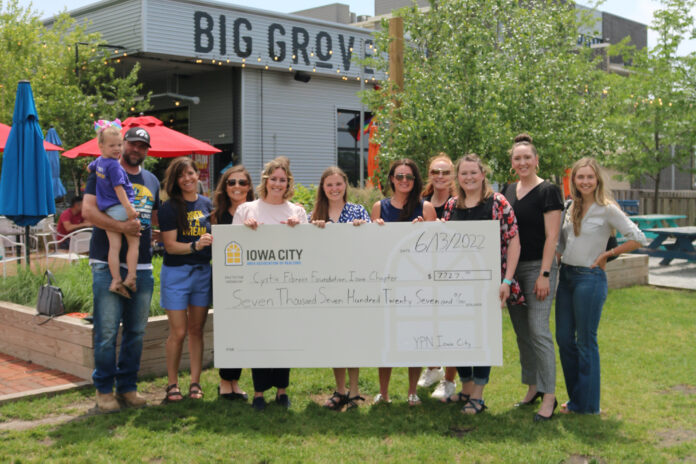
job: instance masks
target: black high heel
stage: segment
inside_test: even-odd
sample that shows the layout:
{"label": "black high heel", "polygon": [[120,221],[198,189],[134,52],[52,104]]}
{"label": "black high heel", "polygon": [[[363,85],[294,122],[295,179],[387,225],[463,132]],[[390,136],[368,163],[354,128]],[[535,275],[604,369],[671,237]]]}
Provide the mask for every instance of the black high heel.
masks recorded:
{"label": "black high heel", "polygon": [[536,403],[537,399],[543,399],[543,394],[545,393],[537,391],[535,395],[528,401],[527,402],[523,401],[514,404],[515,407],[528,406],[533,404]]}
{"label": "black high heel", "polygon": [[547,417],[543,416],[538,413],[535,414],[534,418],[534,422],[548,421],[552,419],[554,412],[558,405],[558,403],[556,399],[554,399],[554,406],[551,415]]}

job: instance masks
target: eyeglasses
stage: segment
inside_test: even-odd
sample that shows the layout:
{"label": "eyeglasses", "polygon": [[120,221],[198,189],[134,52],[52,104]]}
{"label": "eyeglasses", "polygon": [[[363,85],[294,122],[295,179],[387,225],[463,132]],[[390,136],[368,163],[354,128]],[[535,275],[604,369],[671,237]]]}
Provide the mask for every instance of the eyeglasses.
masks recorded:
{"label": "eyeglasses", "polygon": [[438,169],[431,169],[430,171],[430,175],[433,176],[438,176],[436,175],[445,176],[449,176],[451,172],[450,170]]}
{"label": "eyeglasses", "polygon": [[411,174],[395,174],[394,177],[397,181],[403,181],[404,179],[408,181],[413,181],[415,180],[415,176]]}
{"label": "eyeglasses", "polygon": [[227,184],[229,186],[234,186],[238,184],[242,187],[245,187],[249,185],[249,181],[244,179],[228,179]]}

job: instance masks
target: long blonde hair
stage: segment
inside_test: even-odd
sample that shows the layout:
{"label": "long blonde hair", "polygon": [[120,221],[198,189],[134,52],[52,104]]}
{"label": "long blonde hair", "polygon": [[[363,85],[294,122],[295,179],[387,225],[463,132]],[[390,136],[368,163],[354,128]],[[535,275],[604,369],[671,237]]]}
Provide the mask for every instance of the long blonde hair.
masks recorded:
{"label": "long blonde hair", "polygon": [[[477,164],[484,177],[483,178],[481,190],[481,195],[479,204],[482,204],[494,193],[487,179],[488,169],[483,163],[480,157],[474,153],[470,153],[458,159],[455,166],[455,172],[458,179],[459,166],[464,162],[473,162]],[[456,207],[462,209],[466,208],[465,202],[466,194],[458,180],[456,183],[457,203]]]}
{"label": "long blonde hair", "polygon": [[[434,189],[431,177],[430,170],[433,163],[437,161],[444,161],[450,165],[450,169],[454,170],[454,166],[450,156],[443,152],[439,152],[436,156],[430,158],[428,162],[428,176],[426,184],[420,198],[424,198],[432,196],[434,192]],[[454,196],[456,191],[456,187],[455,183],[456,173],[452,177],[452,181],[449,190],[449,197]]]}
{"label": "long blonde hair", "polygon": [[285,173],[287,177],[287,189],[283,196],[284,201],[293,197],[294,193],[294,178],[290,170],[290,162],[288,158],[283,156],[280,156],[266,163],[263,170],[260,183],[256,190],[261,199],[265,199],[267,195],[267,181],[274,171],[281,168]]}
{"label": "long blonde hair", "polygon": [[572,168],[570,188],[573,201],[569,214],[572,221],[575,235],[579,236],[581,231],[581,227],[583,207],[583,199],[575,184],[575,178],[578,170],[584,167],[589,167],[593,170],[597,180],[597,185],[594,191],[594,201],[599,205],[605,206],[614,202],[611,192],[605,183],[601,167],[597,161],[591,157],[585,157],[575,162]]}

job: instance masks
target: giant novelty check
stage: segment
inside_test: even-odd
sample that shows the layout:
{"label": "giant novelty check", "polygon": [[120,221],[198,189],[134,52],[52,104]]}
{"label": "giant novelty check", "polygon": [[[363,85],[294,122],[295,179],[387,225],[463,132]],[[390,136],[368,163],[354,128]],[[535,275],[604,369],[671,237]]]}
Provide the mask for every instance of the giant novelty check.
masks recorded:
{"label": "giant novelty check", "polygon": [[214,355],[216,367],[333,367],[502,365],[501,309],[498,294],[500,282],[500,234],[498,221],[449,222],[369,224],[356,227],[351,224],[328,224],[324,230],[311,225],[261,225],[255,231],[241,225],[213,225],[213,263]]}

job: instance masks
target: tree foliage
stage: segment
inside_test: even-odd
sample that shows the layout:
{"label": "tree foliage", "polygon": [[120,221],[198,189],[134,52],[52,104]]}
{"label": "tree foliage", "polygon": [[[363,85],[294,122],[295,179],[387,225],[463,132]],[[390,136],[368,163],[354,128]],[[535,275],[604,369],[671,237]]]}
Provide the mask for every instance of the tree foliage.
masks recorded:
{"label": "tree foliage", "polygon": [[[18,0],[0,1],[0,89],[0,121],[10,125],[14,106],[17,84],[22,79],[30,80],[39,116],[39,121],[44,132],[51,126],[55,127],[66,149],[76,146],[94,137],[93,121],[100,118],[117,118],[125,119],[128,115],[144,111],[149,107],[148,98],[140,99],[141,85],[137,81],[138,68],[137,64],[127,75],[117,76],[108,62],[116,56],[112,48],[103,47],[104,43],[99,34],[86,32],[84,25],[78,25],[67,13],[60,14],[50,28],[44,26],[35,10],[19,5]],[[61,159],[62,171],[69,170],[77,190],[87,160],[75,160]]]}
{"label": "tree foliage", "polygon": [[688,164],[695,141],[693,128],[696,121],[695,54],[680,57],[676,51],[687,35],[693,33],[694,20],[688,13],[696,4],[696,0],[664,0],[661,8],[655,12],[652,27],[657,33],[657,43],[654,48],[637,50],[625,41],[611,48],[610,53],[630,58],[631,64],[628,77],[612,76],[613,82],[609,96],[612,112],[608,121],[615,132],[619,148],[609,161],[632,181],[647,176],[655,182],[655,197],[656,205],[662,169],[673,165],[682,166]]}
{"label": "tree foliage", "polygon": [[[404,89],[399,93],[390,82],[378,91],[365,92],[365,100],[381,125],[381,173],[394,158],[409,157],[424,166],[428,158],[441,150],[456,158],[475,151],[490,165],[497,180],[509,179],[509,151],[516,133],[525,132],[531,134],[540,153],[541,175],[545,177],[559,176],[579,157],[600,152],[606,148],[607,132],[602,116],[605,106],[602,101],[605,73],[599,70],[590,48],[578,46],[578,27],[591,21],[564,2],[537,0],[522,2],[515,0],[432,0],[431,10],[423,12],[413,8],[402,10],[406,43],[404,54]],[[377,50],[386,51],[390,45],[386,20],[377,38]],[[388,57],[378,54],[370,62],[375,66],[388,71]]]}

